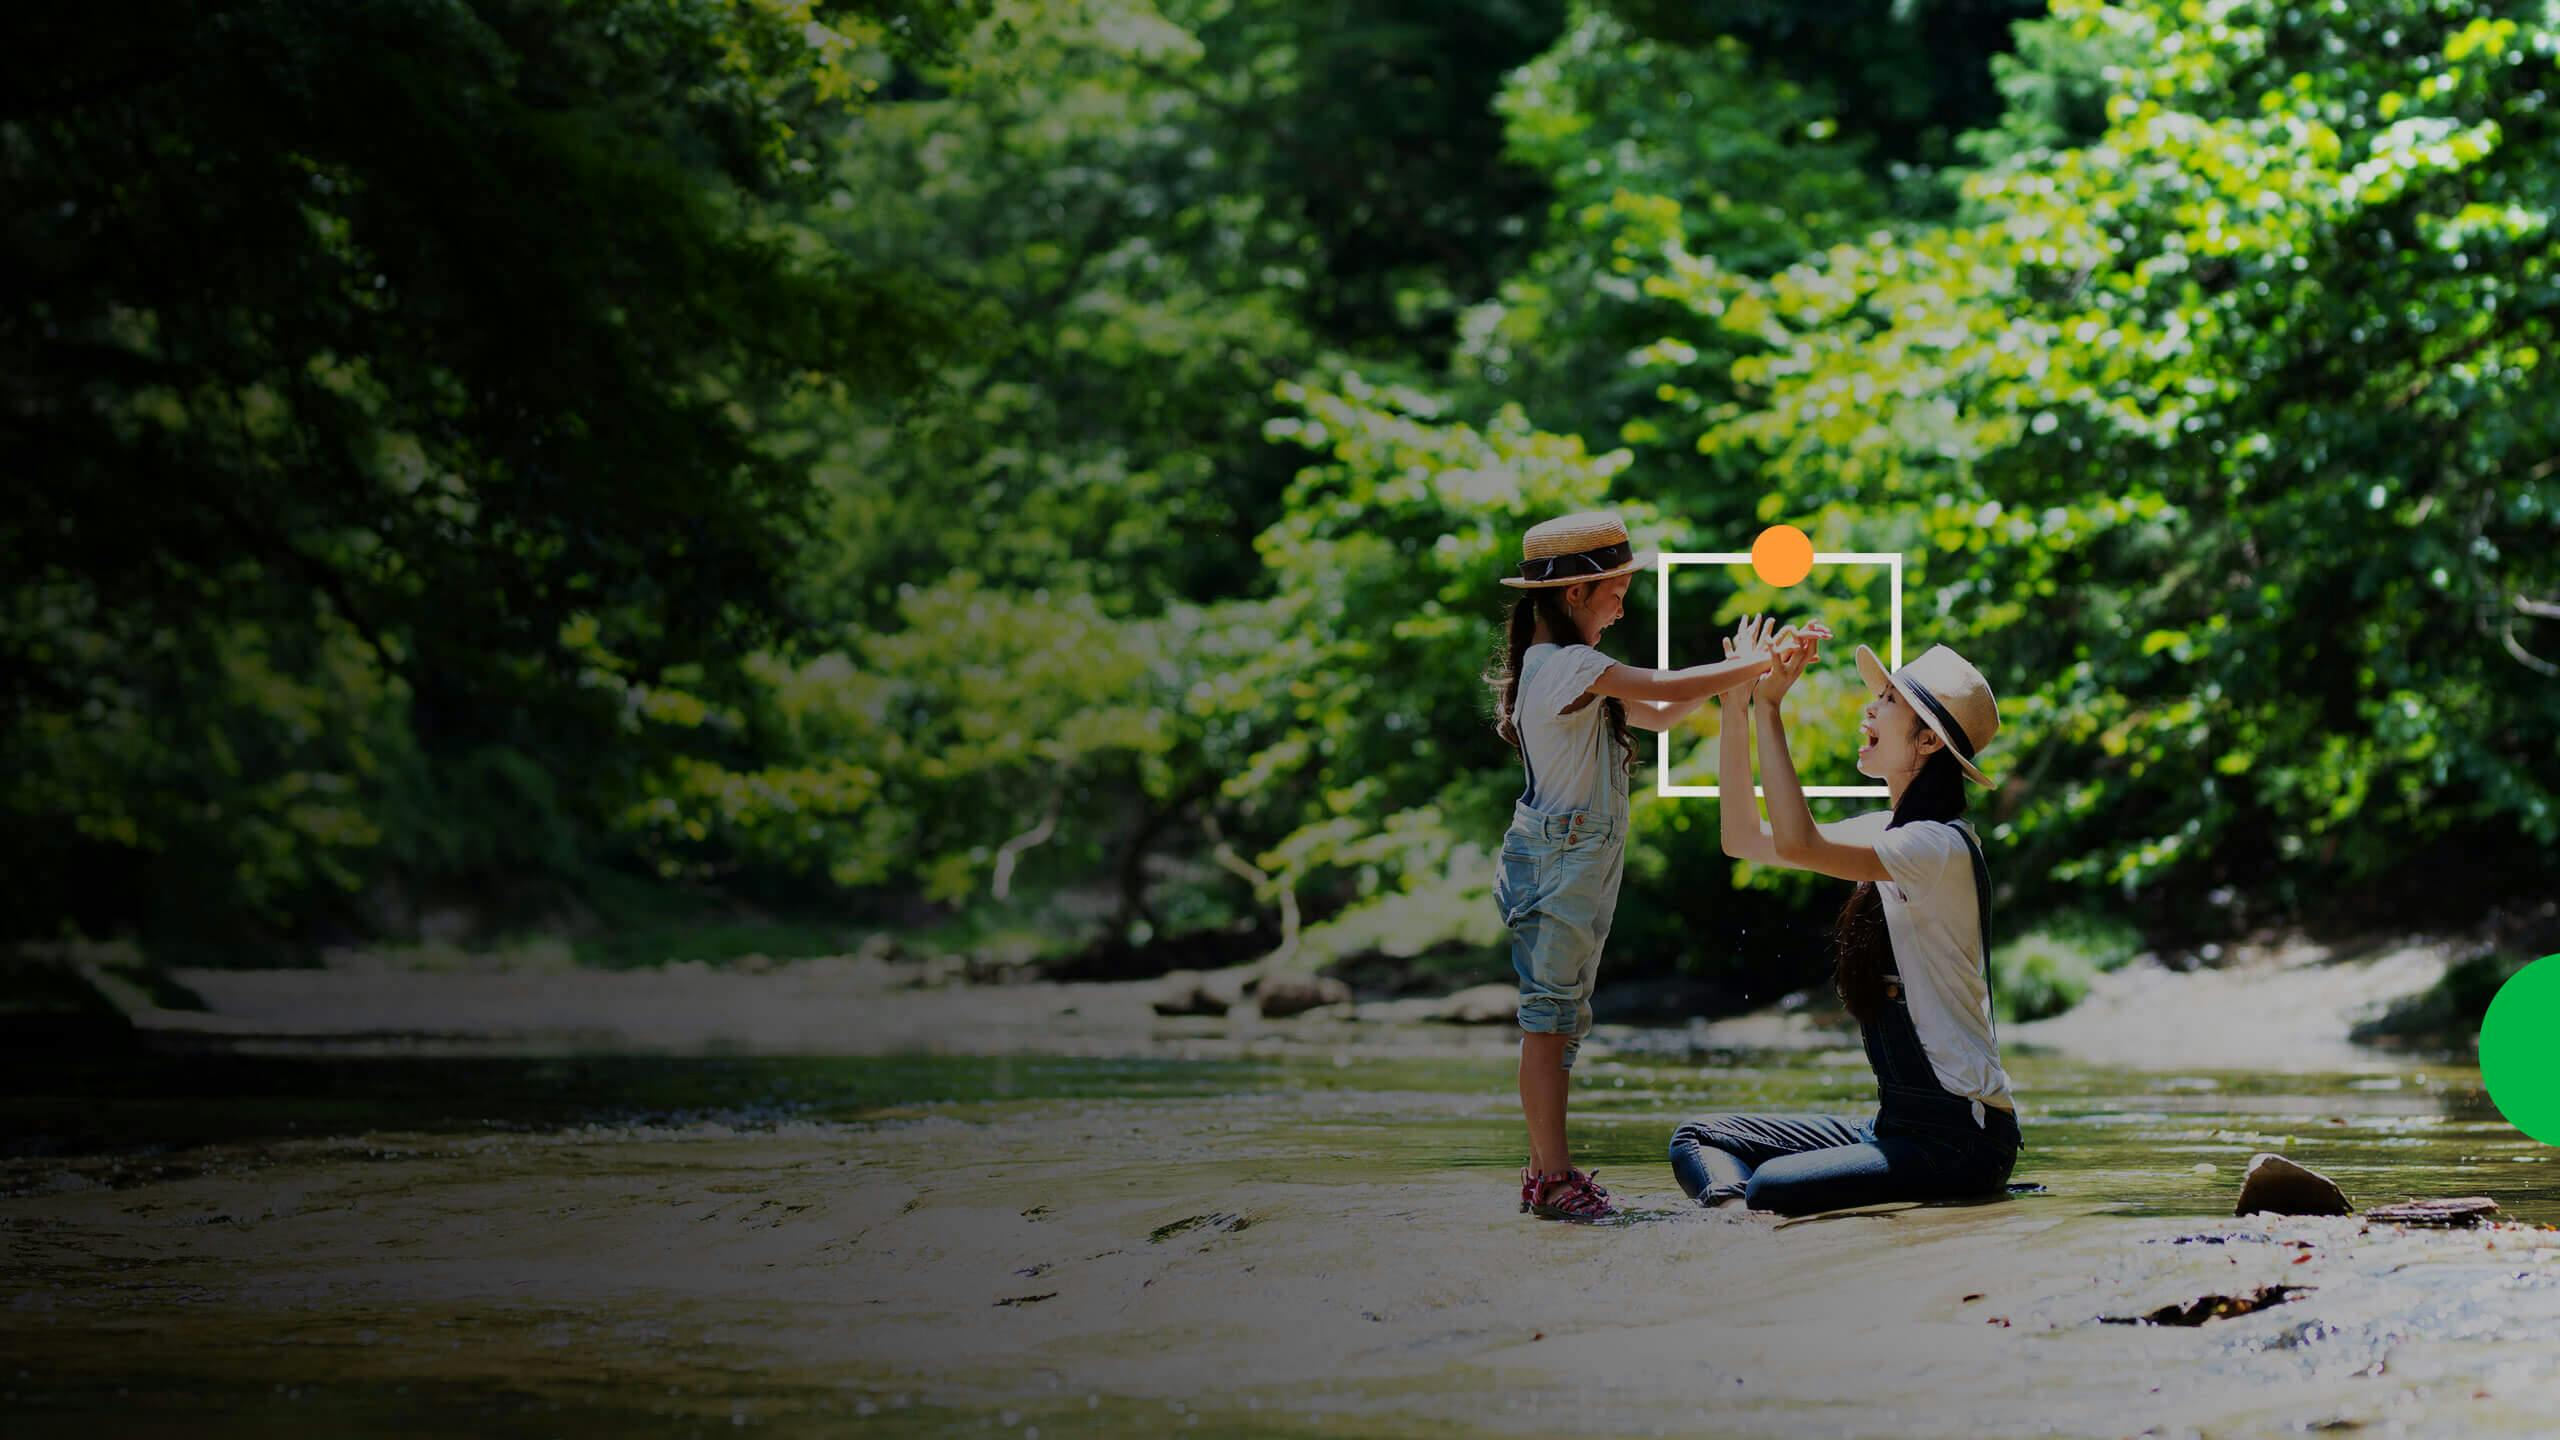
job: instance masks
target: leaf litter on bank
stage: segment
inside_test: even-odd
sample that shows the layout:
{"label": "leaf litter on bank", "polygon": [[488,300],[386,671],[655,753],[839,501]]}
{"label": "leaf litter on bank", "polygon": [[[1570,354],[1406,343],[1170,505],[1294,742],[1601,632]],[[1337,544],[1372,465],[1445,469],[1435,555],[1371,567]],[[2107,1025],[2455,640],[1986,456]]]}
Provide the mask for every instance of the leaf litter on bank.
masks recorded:
{"label": "leaf litter on bank", "polygon": [[2165,1305],[2139,1316],[2102,1316],[2100,1324],[2195,1327],[2213,1320],[2241,1317],[2288,1302],[2317,1287],[2275,1284],[2232,1295],[2207,1294],[2186,1302]]}

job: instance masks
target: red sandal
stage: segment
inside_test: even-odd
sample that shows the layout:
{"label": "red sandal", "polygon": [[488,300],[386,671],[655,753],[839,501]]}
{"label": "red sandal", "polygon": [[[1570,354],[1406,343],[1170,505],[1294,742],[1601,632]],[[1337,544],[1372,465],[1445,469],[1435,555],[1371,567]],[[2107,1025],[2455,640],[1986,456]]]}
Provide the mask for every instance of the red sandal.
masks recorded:
{"label": "red sandal", "polygon": [[1569,1170],[1565,1176],[1543,1178],[1533,1195],[1524,1184],[1525,1208],[1541,1218],[1580,1223],[1589,1223],[1618,1218],[1622,1213],[1614,1204],[1605,1188],[1598,1186],[1595,1177],[1578,1170]]}

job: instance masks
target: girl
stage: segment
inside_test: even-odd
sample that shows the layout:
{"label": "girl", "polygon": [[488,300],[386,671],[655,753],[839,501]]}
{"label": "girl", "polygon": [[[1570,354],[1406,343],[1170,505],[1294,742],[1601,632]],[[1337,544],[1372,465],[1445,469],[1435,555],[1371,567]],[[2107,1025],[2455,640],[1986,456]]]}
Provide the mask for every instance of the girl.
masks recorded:
{"label": "girl", "polygon": [[1620,666],[1592,646],[1621,616],[1632,573],[1655,557],[1634,554],[1619,516],[1600,511],[1548,520],[1527,532],[1519,575],[1503,582],[1525,592],[1512,608],[1503,650],[1489,679],[1497,695],[1497,732],[1521,753],[1528,780],[1503,841],[1493,889],[1507,927],[1520,990],[1518,1021],[1523,1033],[1518,1082],[1532,1154],[1521,1176],[1521,1208],[1545,1218],[1590,1221],[1617,1215],[1605,1191],[1570,1164],[1565,1122],[1570,1066],[1591,1020],[1589,1001],[1621,880],[1628,821],[1628,774],[1636,757],[1627,726],[1667,730],[1713,695],[1727,694],[1771,669],[1774,646],[1801,643],[1793,631],[1751,633],[1718,664],[1669,671]]}
{"label": "girl", "polygon": [[[1860,1026],[1881,1105],[1872,1120],[1835,1115],[1720,1115],[1684,1124],[1671,1143],[1671,1164],[1682,1189],[1704,1204],[1800,1214],[1888,1201],[1939,1199],[2001,1193],[2021,1144],[2013,1097],[1998,1056],[1988,979],[1989,881],[1977,838],[1960,817],[1966,806],[1964,782],[1991,783],[1974,761],[1998,730],[1997,702],[1979,670],[1943,645],[1889,674],[1863,644],[1855,657],[1874,698],[1864,711],[1858,769],[1888,784],[1892,809],[1829,826],[1813,823],[1788,750],[1781,702],[1807,662],[1800,652],[1778,659],[1748,698],[1726,693],[1720,746],[1721,834],[1727,855],[1818,872],[1859,883],[1836,923],[1837,989]],[[1757,733],[1770,822],[1762,826],[1748,801],[1752,782],[1748,736]],[[1767,621],[1750,617],[1727,647],[1736,656],[1766,645]]]}

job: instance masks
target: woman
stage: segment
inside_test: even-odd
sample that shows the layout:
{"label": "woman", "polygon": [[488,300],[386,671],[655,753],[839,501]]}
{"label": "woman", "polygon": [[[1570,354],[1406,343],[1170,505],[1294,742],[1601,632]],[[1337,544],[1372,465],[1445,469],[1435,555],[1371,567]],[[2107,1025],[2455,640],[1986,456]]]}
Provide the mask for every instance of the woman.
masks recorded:
{"label": "woman", "polygon": [[[1967,782],[1990,784],[1975,759],[1999,729],[1996,701],[1980,671],[1944,645],[1890,674],[1862,644],[1855,660],[1874,697],[1863,713],[1858,769],[1888,785],[1892,809],[1832,825],[1814,824],[1789,753],[1781,702],[1812,656],[1806,649],[1791,653],[1756,684],[1750,700],[1724,696],[1720,747],[1721,831],[1726,854],[1858,882],[1836,925],[1837,991],[1860,1026],[1881,1106],[1872,1120],[1836,1115],[1718,1115],[1684,1124],[1671,1142],[1671,1165],[1683,1189],[1703,1204],[1800,1214],[1889,1201],[1946,1199],[2003,1192],[2021,1143],[2010,1086],[1999,1060],[1988,980],[1989,880],[1978,841],[1963,820]],[[1749,744],[1756,733],[1769,815],[1764,827],[1752,811]],[[1727,646],[1764,650],[1768,621],[1752,616]]]}

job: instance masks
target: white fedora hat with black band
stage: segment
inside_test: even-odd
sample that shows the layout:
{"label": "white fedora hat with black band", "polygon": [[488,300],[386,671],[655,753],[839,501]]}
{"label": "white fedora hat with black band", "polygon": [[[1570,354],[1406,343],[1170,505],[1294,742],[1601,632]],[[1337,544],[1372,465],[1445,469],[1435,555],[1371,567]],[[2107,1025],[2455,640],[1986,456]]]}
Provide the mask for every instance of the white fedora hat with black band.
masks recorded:
{"label": "white fedora hat with black band", "polygon": [[1948,646],[1938,644],[1899,670],[1888,672],[1868,646],[1861,644],[1854,653],[1860,673],[1870,687],[1880,692],[1890,685],[1953,752],[1963,773],[1974,782],[1988,787],[1993,783],[1975,762],[1978,754],[1991,743],[1999,728],[1996,699],[1981,672]]}
{"label": "white fedora hat with black band", "polygon": [[1610,578],[1655,564],[1655,552],[1634,552],[1622,520],[1615,512],[1582,512],[1541,522],[1528,531],[1523,543],[1523,559],[1518,577],[1503,577],[1502,583],[1513,588],[1543,588],[1572,585]]}

